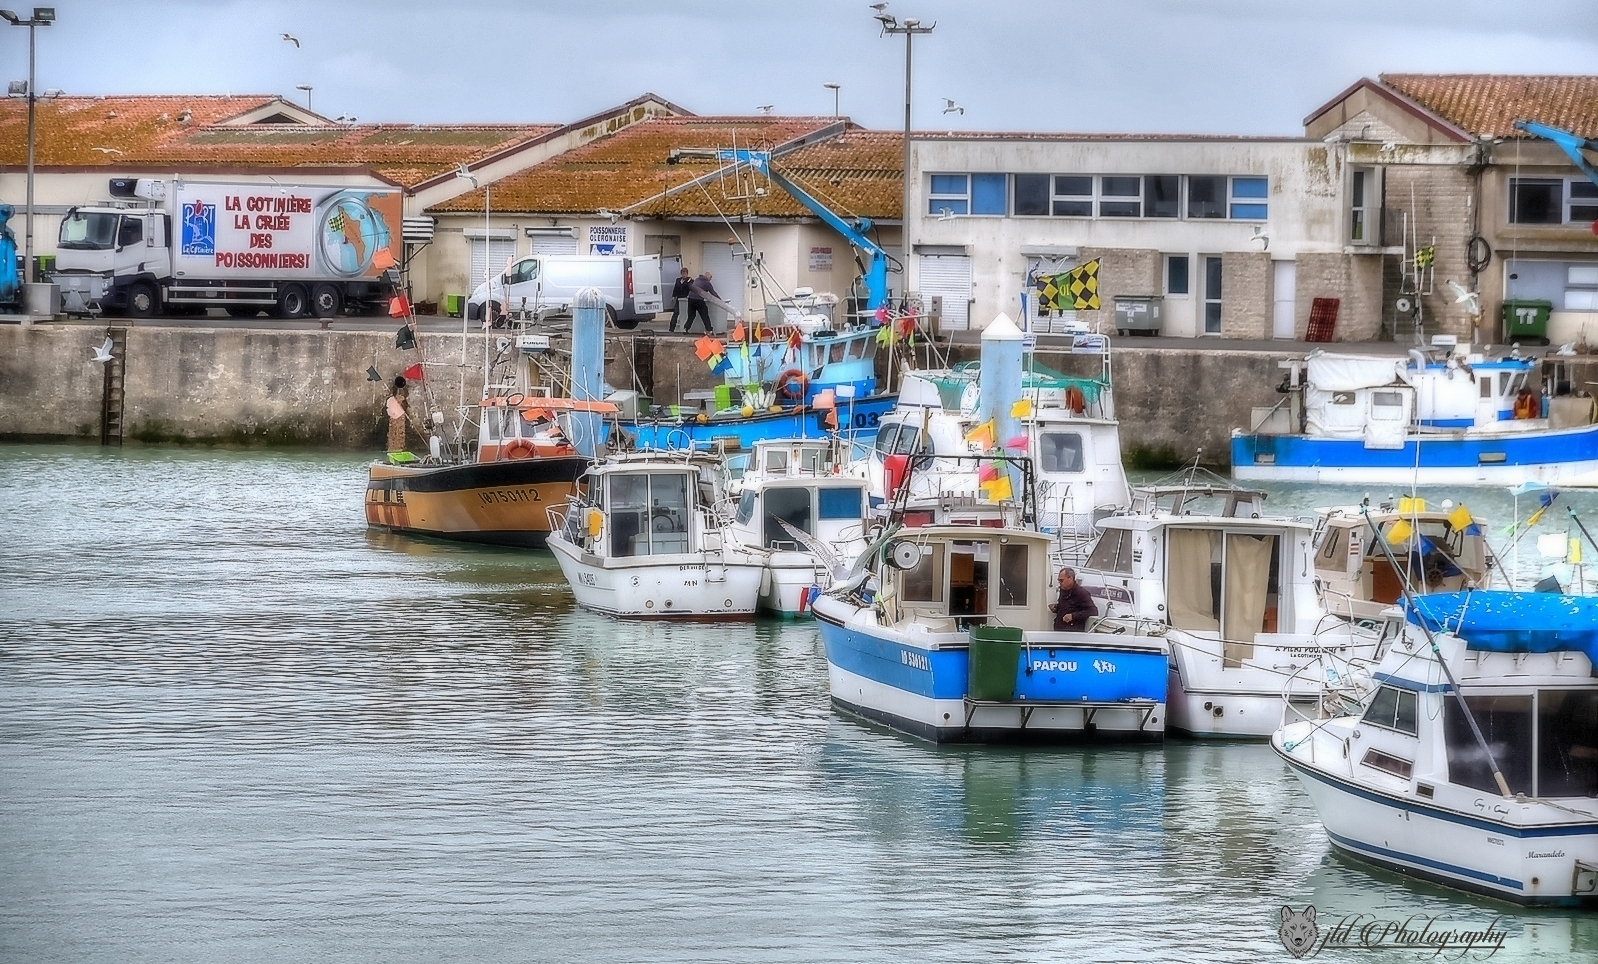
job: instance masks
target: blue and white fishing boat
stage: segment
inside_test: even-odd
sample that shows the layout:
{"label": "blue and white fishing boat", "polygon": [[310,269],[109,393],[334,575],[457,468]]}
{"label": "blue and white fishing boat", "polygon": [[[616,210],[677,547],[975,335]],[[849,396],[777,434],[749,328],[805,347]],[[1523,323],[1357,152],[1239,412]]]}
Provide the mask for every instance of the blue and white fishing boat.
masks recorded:
{"label": "blue and white fishing boat", "polygon": [[1054,631],[1049,605],[1055,594],[1049,535],[1025,529],[950,525],[898,530],[866,553],[862,575],[824,593],[811,605],[826,651],[833,704],[842,710],[933,741],[1111,740],[1156,742],[1164,734],[1167,652],[1163,639],[1146,636]]}
{"label": "blue and white fishing boat", "polygon": [[1512,356],[1493,359],[1456,350],[1446,337],[1429,353],[1416,348],[1403,358],[1316,353],[1288,363],[1283,400],[1273,407],[1255,410],[1249,431],[1235,430],[1232,439],[1233,476],[1241,480],[1374,484],[1514,484],[1530,479],[1556,483],[1598,471],[1598,425],[1593,422],[1591,398],[1546,392],[1536,382],[1536,360]]}
{"label": "blue and white fishing boat", "polygon": [[1380,684],[1359,716],[1287,724],[1272,737],[1272,747],[1300,778],[1333,845],[1354,857],[1420,878],[1520,903],[1598,907],[1598,643],[1598,598],[1486,590],[1428,595],[1410,600],[1396,631],[1374,677]]}

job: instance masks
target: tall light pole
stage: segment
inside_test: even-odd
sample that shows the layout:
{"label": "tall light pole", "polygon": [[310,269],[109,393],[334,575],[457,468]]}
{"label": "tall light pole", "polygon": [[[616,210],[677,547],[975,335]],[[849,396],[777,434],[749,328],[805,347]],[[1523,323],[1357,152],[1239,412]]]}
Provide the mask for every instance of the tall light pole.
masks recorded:
{"label": "tall light pole", "polygon": [[306,93],[307,101],[307,110],[312,111],[312,96],[313,86],[308,84],[296,85],[296,89]]}
{"label": "tall light pole", "polygon": [[824,88],[829,89],[833,92],[834,98],[834,112],[833,116],[835,120],[840,116],[839,105],[839,93],[841,88],[841,84],[833,82],[823,84]]}
{"label": "tall light pole", "polygon": [[904,297],[904,287],[907,283],[911,251],[910,227],[914,194],[911,176],[911,120],[912,58],[913,36],[920,34],[929,34],[936,28],[936,21],[929,25],[922,25],[918,19],[908,18],[901,23],[892,15],[886,13],[884,3],[873,16],[882,24],[882,34],[903,34],[906,42],[905,70],[904,153],[904,196],[901,232],[902,271],[901,296]]}
{"label": "tall light pole", "polygon": [[0,9],[0,18],[15,26],[24,26],[28,28],[29,38],[29,72],[27,84],[27,156],[24,263],[23,282],[32,283],[34,270],[33,242],[34,230],[35,109],[37,99],[35,89],[35,27],[51,25],[56,19],[54,7],[35,7],[29,19],[23,20],[14,11]]}

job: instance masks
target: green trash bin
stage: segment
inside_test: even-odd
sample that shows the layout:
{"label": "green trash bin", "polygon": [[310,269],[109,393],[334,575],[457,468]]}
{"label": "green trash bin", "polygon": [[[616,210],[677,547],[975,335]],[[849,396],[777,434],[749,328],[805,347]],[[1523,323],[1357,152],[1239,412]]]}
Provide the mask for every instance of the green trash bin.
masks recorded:
{"label": "green trash bin", "polygon": [[1014,700],[1022,649],[1022,629],[1000,626],[976,626],[969,630],[968,696],[971,700],[1006,702]]}
{"label": "green trash bin", "polygon": [[465,296],[461,294],[444,294],[444,308],[446,316],[456,318],[461,317],[464,311]]}
{"label": "green trash bin", "polygon": [[1549,300],[1505,300],[1502,311],[1503,325],[1506,342],[1536,340],[1543,345],[1548,345],[1548,324],[1553,305]]}

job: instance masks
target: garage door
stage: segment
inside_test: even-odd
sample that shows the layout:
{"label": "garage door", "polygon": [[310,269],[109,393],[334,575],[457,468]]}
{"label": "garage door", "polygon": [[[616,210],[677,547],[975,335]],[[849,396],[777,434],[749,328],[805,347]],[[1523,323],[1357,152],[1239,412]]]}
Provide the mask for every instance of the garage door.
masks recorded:
{"label": "garage door", "polygon": [[577,255],[577,241],[574,236],[554,235],[535,235],[529,238],[529,253],[533,255]]}
{"label": "garage door", "polygon": [[942,297],[941,330],[966,330],[970,329],[969,306],[973,293],[971,260],[968,256],[950,255],[920,255],[918,288],[925,300],[936,294]]}
{"label": "garage door", "polygon": [[474,290],[485,278],[485,264],[496,274],[503,272],[515,254],[515,242],[513,238],[501,239],[497,238],[489,239],[486,244],[483,238],[468,238],[470,261],[468,287]]}

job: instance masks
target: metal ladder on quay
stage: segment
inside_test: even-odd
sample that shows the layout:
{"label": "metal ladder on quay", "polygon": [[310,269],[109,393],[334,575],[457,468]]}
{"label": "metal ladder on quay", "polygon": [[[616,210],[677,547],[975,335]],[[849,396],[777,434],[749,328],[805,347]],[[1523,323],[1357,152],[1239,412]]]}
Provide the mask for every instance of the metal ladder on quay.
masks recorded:
{"label": "metal ladder on quay", "polygon": [[127,328],[109,328],[107,334],[111,341],[111,359],[104,363],[104,375],[101,418],[100,441],[102,446],[121,446],[123,441],[123,427],[125,384],[125,368]]}

